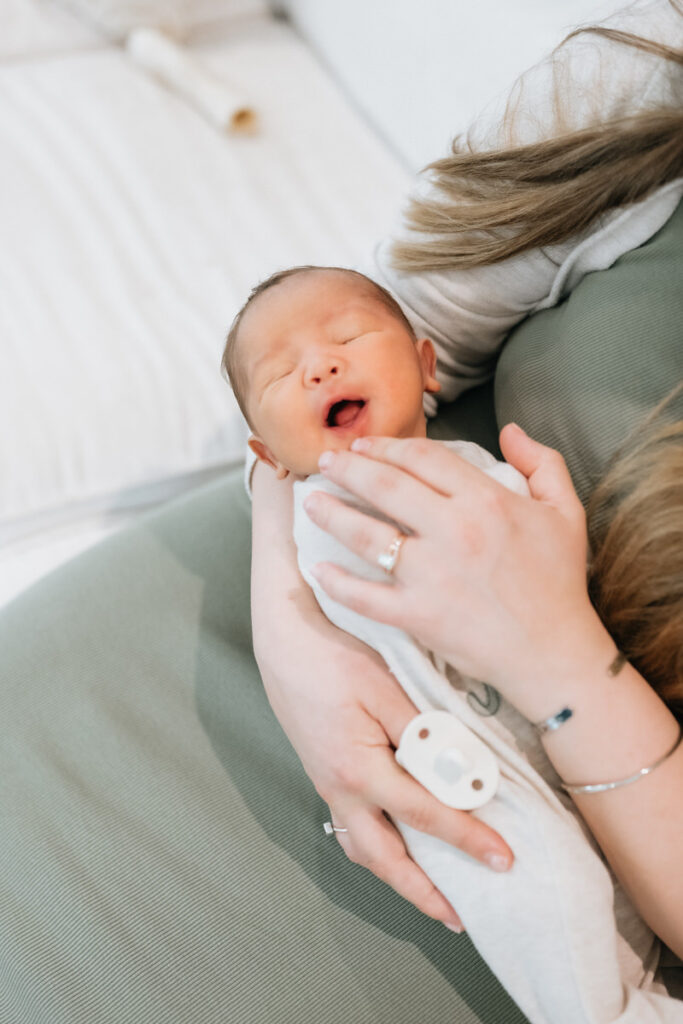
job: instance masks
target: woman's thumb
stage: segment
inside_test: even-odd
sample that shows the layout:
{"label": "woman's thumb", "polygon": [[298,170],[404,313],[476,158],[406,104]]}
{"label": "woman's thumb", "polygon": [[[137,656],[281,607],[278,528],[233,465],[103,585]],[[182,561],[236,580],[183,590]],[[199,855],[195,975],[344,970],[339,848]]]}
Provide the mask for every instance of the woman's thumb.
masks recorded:
{"label": "woman's thumb", "polygon": [[500,436],[500,447],[506,461],[520,471],[527,479],[532,496],[564,510],[580,504],[564,459],[557,451],[533,440],[516,424],[509,423],[502,429]]}

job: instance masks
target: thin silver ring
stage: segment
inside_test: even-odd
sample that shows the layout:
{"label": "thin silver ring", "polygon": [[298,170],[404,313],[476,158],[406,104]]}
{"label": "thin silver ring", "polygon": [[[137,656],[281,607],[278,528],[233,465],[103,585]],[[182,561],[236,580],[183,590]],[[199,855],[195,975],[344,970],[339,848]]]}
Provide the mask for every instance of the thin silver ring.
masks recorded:
{"label": "thin silver ring", "polygon": [[378,565],[384,570],[387,575],[391,575],[394,570],[400,554],[401,548],[406,538],[405,534],[398,532],[385,551],[381,553],[377,558]]}
{"label": "thin silver ring", "polygon": [[326,821],[323,825],[324,830],[326,835],[332,835],[335,833],[346,833],[350,830],[347,828],[335,826],[331,821]]}

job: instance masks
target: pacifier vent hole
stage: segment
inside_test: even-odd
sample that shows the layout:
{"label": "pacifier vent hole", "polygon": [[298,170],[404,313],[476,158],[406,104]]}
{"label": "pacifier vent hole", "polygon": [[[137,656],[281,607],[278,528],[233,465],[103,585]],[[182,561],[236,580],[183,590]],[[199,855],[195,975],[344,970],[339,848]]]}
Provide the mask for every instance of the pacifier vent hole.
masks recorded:
{"label": "pacifier vent hole", "polygon": [[473,780],[471,784],[473,789],[478,791],[482,789],[484,785],[483,781],[477,778]]}
{"label": "pacifier vent hole", "polygon": [[430,732],[428,728],[421,728],[417,736],[421,739],[425,739],[429,737]]}

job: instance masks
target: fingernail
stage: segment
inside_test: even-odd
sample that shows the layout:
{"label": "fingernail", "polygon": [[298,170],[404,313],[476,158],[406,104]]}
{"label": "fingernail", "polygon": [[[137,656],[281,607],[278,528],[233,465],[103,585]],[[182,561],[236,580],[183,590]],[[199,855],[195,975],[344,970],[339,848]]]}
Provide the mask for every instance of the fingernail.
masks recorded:
{"label": "fingernail", "polygon": [[307,496],[304,501],[303,504],[304,509],[309,513],[313,512],[318,504],[318,500],[317,495],[314,493]]}
{"label": "fingernail", "polygon": [[457,934],[462,934],[465,930],[462,924],[458,925],[446,923],[444,923],[446,928],[451,931]]}
{"label": "fingernail", "polygon": [[323,452],[319,458],[318,465],[321,470],[328,468],[332,461],[334,456],[334,451],[327,451]]}
{"label": "fingernail", "polygon": [[516,422],[512,422],[507,425],[522,434],[525,434],[525,432]]}
{"label": "fingernail", "polygon": [[365,437],[359,437],[354,440],[351,445],[351,449],[357,452],[368,451],[371,447],[371,442],[369,438]]}
{"label": "fingernail", "polygon": [[502,854],[496,853],[490,853],[485,856],[485,861],[487,865],[495,871],[500,872],[504,872],[508,870],[511,865],[511,860]]}

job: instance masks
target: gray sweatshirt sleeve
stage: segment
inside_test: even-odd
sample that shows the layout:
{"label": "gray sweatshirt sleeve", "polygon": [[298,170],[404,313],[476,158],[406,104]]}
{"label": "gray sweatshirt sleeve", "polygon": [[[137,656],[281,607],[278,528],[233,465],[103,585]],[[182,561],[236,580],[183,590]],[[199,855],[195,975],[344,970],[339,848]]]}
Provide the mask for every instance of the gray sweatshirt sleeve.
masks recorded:
{"label": "gray sweatshirt sleeve", "polygon": [[[530,313],[558,303],[590,272],[606,268],[622,255],[647,241],[671,216],[683,193],[683,178],[679,178],[635,205],[610,211],[584,232],[553,247],[533,249],[495,265],[474,268],[405,273],[394,269],[389,252],[393,239],[429,238],[411,231],[401,217],[392,237],[379,244],[366,270],[394,294],[419,335],[429,337],[435,344],[438,360],[437,374],[443,387],[437,401],[451,401],[467,389],[491,377],[497,355],[507,333]],[[508,94],[489,106],[468,132],[469,144],[476,152],[529,143],[647,109],[683,105],[683,69],[677,63],[589,32],[575,37],[520,77]],[[677,46],[683,45],[683,19],[666,0],[641,0],[604,21],[604,26]],[[412,193],[424,197],[436,192],[428,172],[417,178]],[[429,414],[436,412],[436,398],[428,395],[425,406]]]}

